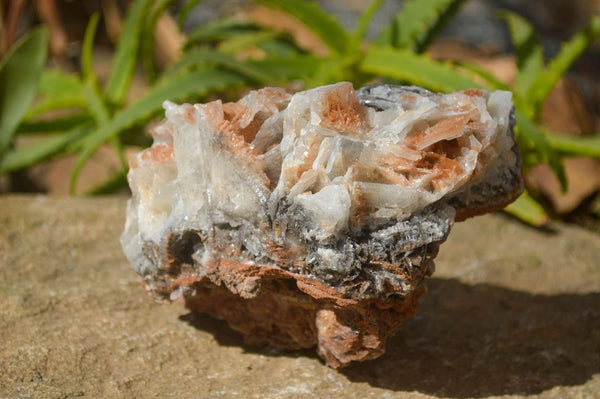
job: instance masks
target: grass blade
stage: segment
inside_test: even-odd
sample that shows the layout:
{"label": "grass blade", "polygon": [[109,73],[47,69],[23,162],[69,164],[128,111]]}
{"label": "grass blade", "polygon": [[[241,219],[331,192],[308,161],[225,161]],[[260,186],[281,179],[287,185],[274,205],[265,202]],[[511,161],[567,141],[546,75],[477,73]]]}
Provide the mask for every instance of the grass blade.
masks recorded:
{"label": "grass blade", "polygon": [[4,57],[0,63],[0,158],[8,148],[15,131],[26,113],[28,108],[34,99],[42,69],[46,60],[48,44],[48,32],[44,26],[31,31],[17,43],[13,47]]}
{"label": "grass blade", "polygon": [[548,216],[543,208],[535,199],[531,197],[527,191],[524,191],[515,201],[503,209],[503,210],[524,222],[531,225],[538,227],[545,225],[548,221]]}
{"label": "grass blade", "polygon": [[600,34],[600,15],[596,15],[591,20],[588,26],[581,30],[567,42],[562,45],[559,52],[549,63],[545,71],[538,75],[530,90],[530,94],[538,112],[554,87],[572,65],[583,53],[586,49],[590,47]]}
{"label": "grass blade", "polygon": [[565,191],[567,187],[567,180],[563,164],[559,155],[552,146],[543,131],[529,118],[517,109],[517,120],[516,124],[517,130],[517,138],[520,149],[528,148],[539,154],[544,161],[548,163],[553,170],[560,182],[562,190]]}
{"label": "grass blade", "polygon": [[128,10],[119,41],[118,40],[116,51],[108,81],[105,93],[107,101],[114,105],[120,105],[124,102],[135,68],[143,24],[148,13],[147,11],[153,0],[134,0]]}
{"label": "grass blade", "polygon": [[533,83],[544,69],[544,60],[543,49],[530,23],[517,14],[507,11],[502,11],[498,15],[507,22],[512,42],[516,52],[518,71],[516,78],[515,91],[520,98],[526,100],[526,96]]}
{"label": "grass blade", "polygon": [[425,87],[432,90],[450,92],[480,86],[470,79],[460,73],[448,63],[435,61],[424,55],[416,54],[408,50],[396,49],[389,47],[373,47],[368,50],[360,67],[363,71],[381,76],[396,79]]}
{"label": "grass blade", "polygon": [[351,36],[334,17],[329,14],[317,5],[308,1],[267,0],[254,0],[257,2],[273,8],[279,9],[296,18],[319,37],[334,53],[342,54],[346,53],[352,40]]}
{"label": "grass blade", "polygon": [[23,145],[8,151],[0,161],[0,173],[7,173],[12,172],[26,168],[64,152],[71,143],[84,137],[92,128],[90,123],[79,126],[67,132],[58,134],[46,139],[38,141],[29,145]]}
{"label": "grass blade", "polygon": [[105,124],[87,138],[83,149],[77,159],[71,178],[70,191],[74,192],[77,179],[84,164],[95,151],[105,142],[130,126],[145,121],[160,110],[165,99],[176,101],[182,101],[189,98],[202,96],[210,92],[218,91],[244,82],[241,77],[224,71],[208,70],[203,70],[188,74],[156,86],[145,96],[127,108],[119,112]]}
{"label": "grass blade", "polygon": [[392,37],[394,47],[412,49],[419,53],[423,52],[434,37],[457,11],[465,0],[411,0],[404,2],[402,10],[395,16],[394,27]]}

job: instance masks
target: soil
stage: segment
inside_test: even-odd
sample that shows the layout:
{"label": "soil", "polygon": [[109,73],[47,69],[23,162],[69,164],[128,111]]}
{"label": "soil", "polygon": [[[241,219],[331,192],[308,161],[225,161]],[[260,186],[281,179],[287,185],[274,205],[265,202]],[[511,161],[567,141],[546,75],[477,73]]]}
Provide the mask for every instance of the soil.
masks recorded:
{"label": "soil", "polygon": [[600,397],[600,236],[579,228],[556,223],[542,231],[528,227],[500,214],[478,217],[456,225],[440,252],[434,277],[429,280],[429,292],[422,297],[420,310],[389,343],[385,356],[336,371],[324,365],[312,351],[289,352],[248,346],[222,322],[187,311],[180,303],[158,304],[145,295],[123,255],[118,240],[124,221],[125,197],[85,199],[38,196],[0,196],[0,398],[134,398],[159,397],[196,398],[329,398],[518,397],[534,395],[542,397]]}

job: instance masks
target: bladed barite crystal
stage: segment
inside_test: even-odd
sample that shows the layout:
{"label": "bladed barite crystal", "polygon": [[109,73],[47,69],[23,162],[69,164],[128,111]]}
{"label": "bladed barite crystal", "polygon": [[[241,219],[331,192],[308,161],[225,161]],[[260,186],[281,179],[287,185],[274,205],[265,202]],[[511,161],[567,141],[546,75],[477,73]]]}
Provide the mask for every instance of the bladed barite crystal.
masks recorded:
{"label": "bladed barite crystal", "polygon": [[232,328],[242,333],[248,343],[294,349],[317,346],[319,355],[333,368],[382,355],[386,340],[398,330],[401,320],[414,314],[419,297],[425,290],[425,278],[435,270],[433,260],[455,221],[500,208],[514,200],[522,190],[520,163],[513,136],[514,116],[510,92],[471,89],[450,94],[435,94],[417,87],[382,85],[368,86],[355,91],[350,83],[344,82],[292,94],[274,87],[251,92],[236,103],[176,104],[165,102],[166,119],[152,130],[154,144],[133,159],[128,177],[133,195],[128,206],[126,226],[121,239],[125,254],[148,291],[163,300],[183,299],[188,308],[226,320]]}

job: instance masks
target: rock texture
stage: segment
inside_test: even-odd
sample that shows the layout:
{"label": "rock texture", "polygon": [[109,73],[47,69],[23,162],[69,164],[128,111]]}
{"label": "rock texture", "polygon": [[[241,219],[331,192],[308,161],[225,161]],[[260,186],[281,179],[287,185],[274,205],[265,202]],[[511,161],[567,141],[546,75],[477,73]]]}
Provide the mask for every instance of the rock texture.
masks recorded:
{"label": "rock texture", "polygon": [[386,340],[397,331],[400,321],[414,314],[419,297],[425,290],[425,277],[433,273],[433,259],[455,220],[500,208],[515,199],[522,189],[519,159],[512,134],[513,117],[510,93],[472,90],[443,95],[412,87],[378,85],[355,90],[346,82],[294,94],[270,87],[250,93],[236,103],[165,104],[167,119],[152,132],[155,144],[132,160],[129,181],[133,194],[122,239],[123,250],[149,292],[166,301],[182,297],[187,307],[225,320],[250,343],[296,349],[318,346],[318,352],[333,368],[382,355]]}
{"label": "rock texture", "polygon": [[125,198],[66,198],[27,196],[0,197],[0,398],[60,399],[65,398],[212,398],[295,399],[325,398],[418,399],[443,398],[596,398],[600,396],[600,235],[571,226],[553,222],[549,231],[536,230],[499,215],[486,215],[455,225],[436,261],[436,275],[428,280],[429,292],[420,299],[419,314],[405,321],[397,335],[388,341],[387,353],[375,360],[354,364],[338,372],[327,367],[309,350],[287,352],[245,345],[241,337],[219,320],[187,310],[180,303],[161,304],[140,293],[137,273],[132,271],[117,242],[124,222]]}

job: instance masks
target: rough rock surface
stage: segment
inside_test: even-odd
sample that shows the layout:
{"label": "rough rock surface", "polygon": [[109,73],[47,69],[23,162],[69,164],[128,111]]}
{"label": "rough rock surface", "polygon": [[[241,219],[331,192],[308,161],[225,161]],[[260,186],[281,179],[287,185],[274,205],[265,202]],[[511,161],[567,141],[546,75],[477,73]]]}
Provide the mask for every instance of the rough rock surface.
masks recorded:
{"label": "rough rock surface", "polygon": [[295,350],[317,346],[319,355],[335,368],[382,355],[387,339],[397,331],[401,320],[413,315],[441,243],[445,240],[454,221],[496,209],[515,199],[521,191],[520,162],[512,133],[513,116],[511,94],[500,91],[490,93],[474,89],[448,94],[435,94],[416,87],[381,85],[365,87],[355,92],[351,84],[344,82],[290,95],[281,89],[267,88],[251,92],[236,103],[215,102],[194,105],[165,103],[166,120],[153,130],[154,145],[134,157],[128,177],[132,192],[122,244],[129,261],[142,278],[146,290],[163,300],[183,297],[187,307],[226,320],[230,326],[243,334],[247,342]]}
{"label": "rough rock surface", "polygon": [[311,351],[280,352],[245,345],[241,337],[220,321],[190,312],[179,304],[158,304],[139,292],[138,278],[124,257],[117,239],[124,223],[125,198],[76,199],[26,196],[0,197],[0,398],[180,398],[428,398],[437,397],[600,398],[600,236],[571,226],[554,224],[546,231],[532,229],[500,215],[485,215],[456,225],[436,261],[436,277],[429,279],[429,293],[422,298],[418,316],[405,321],[399,333],[388,342],[386,354],[375,360],[359,363],[337,372],[325,366]]}

